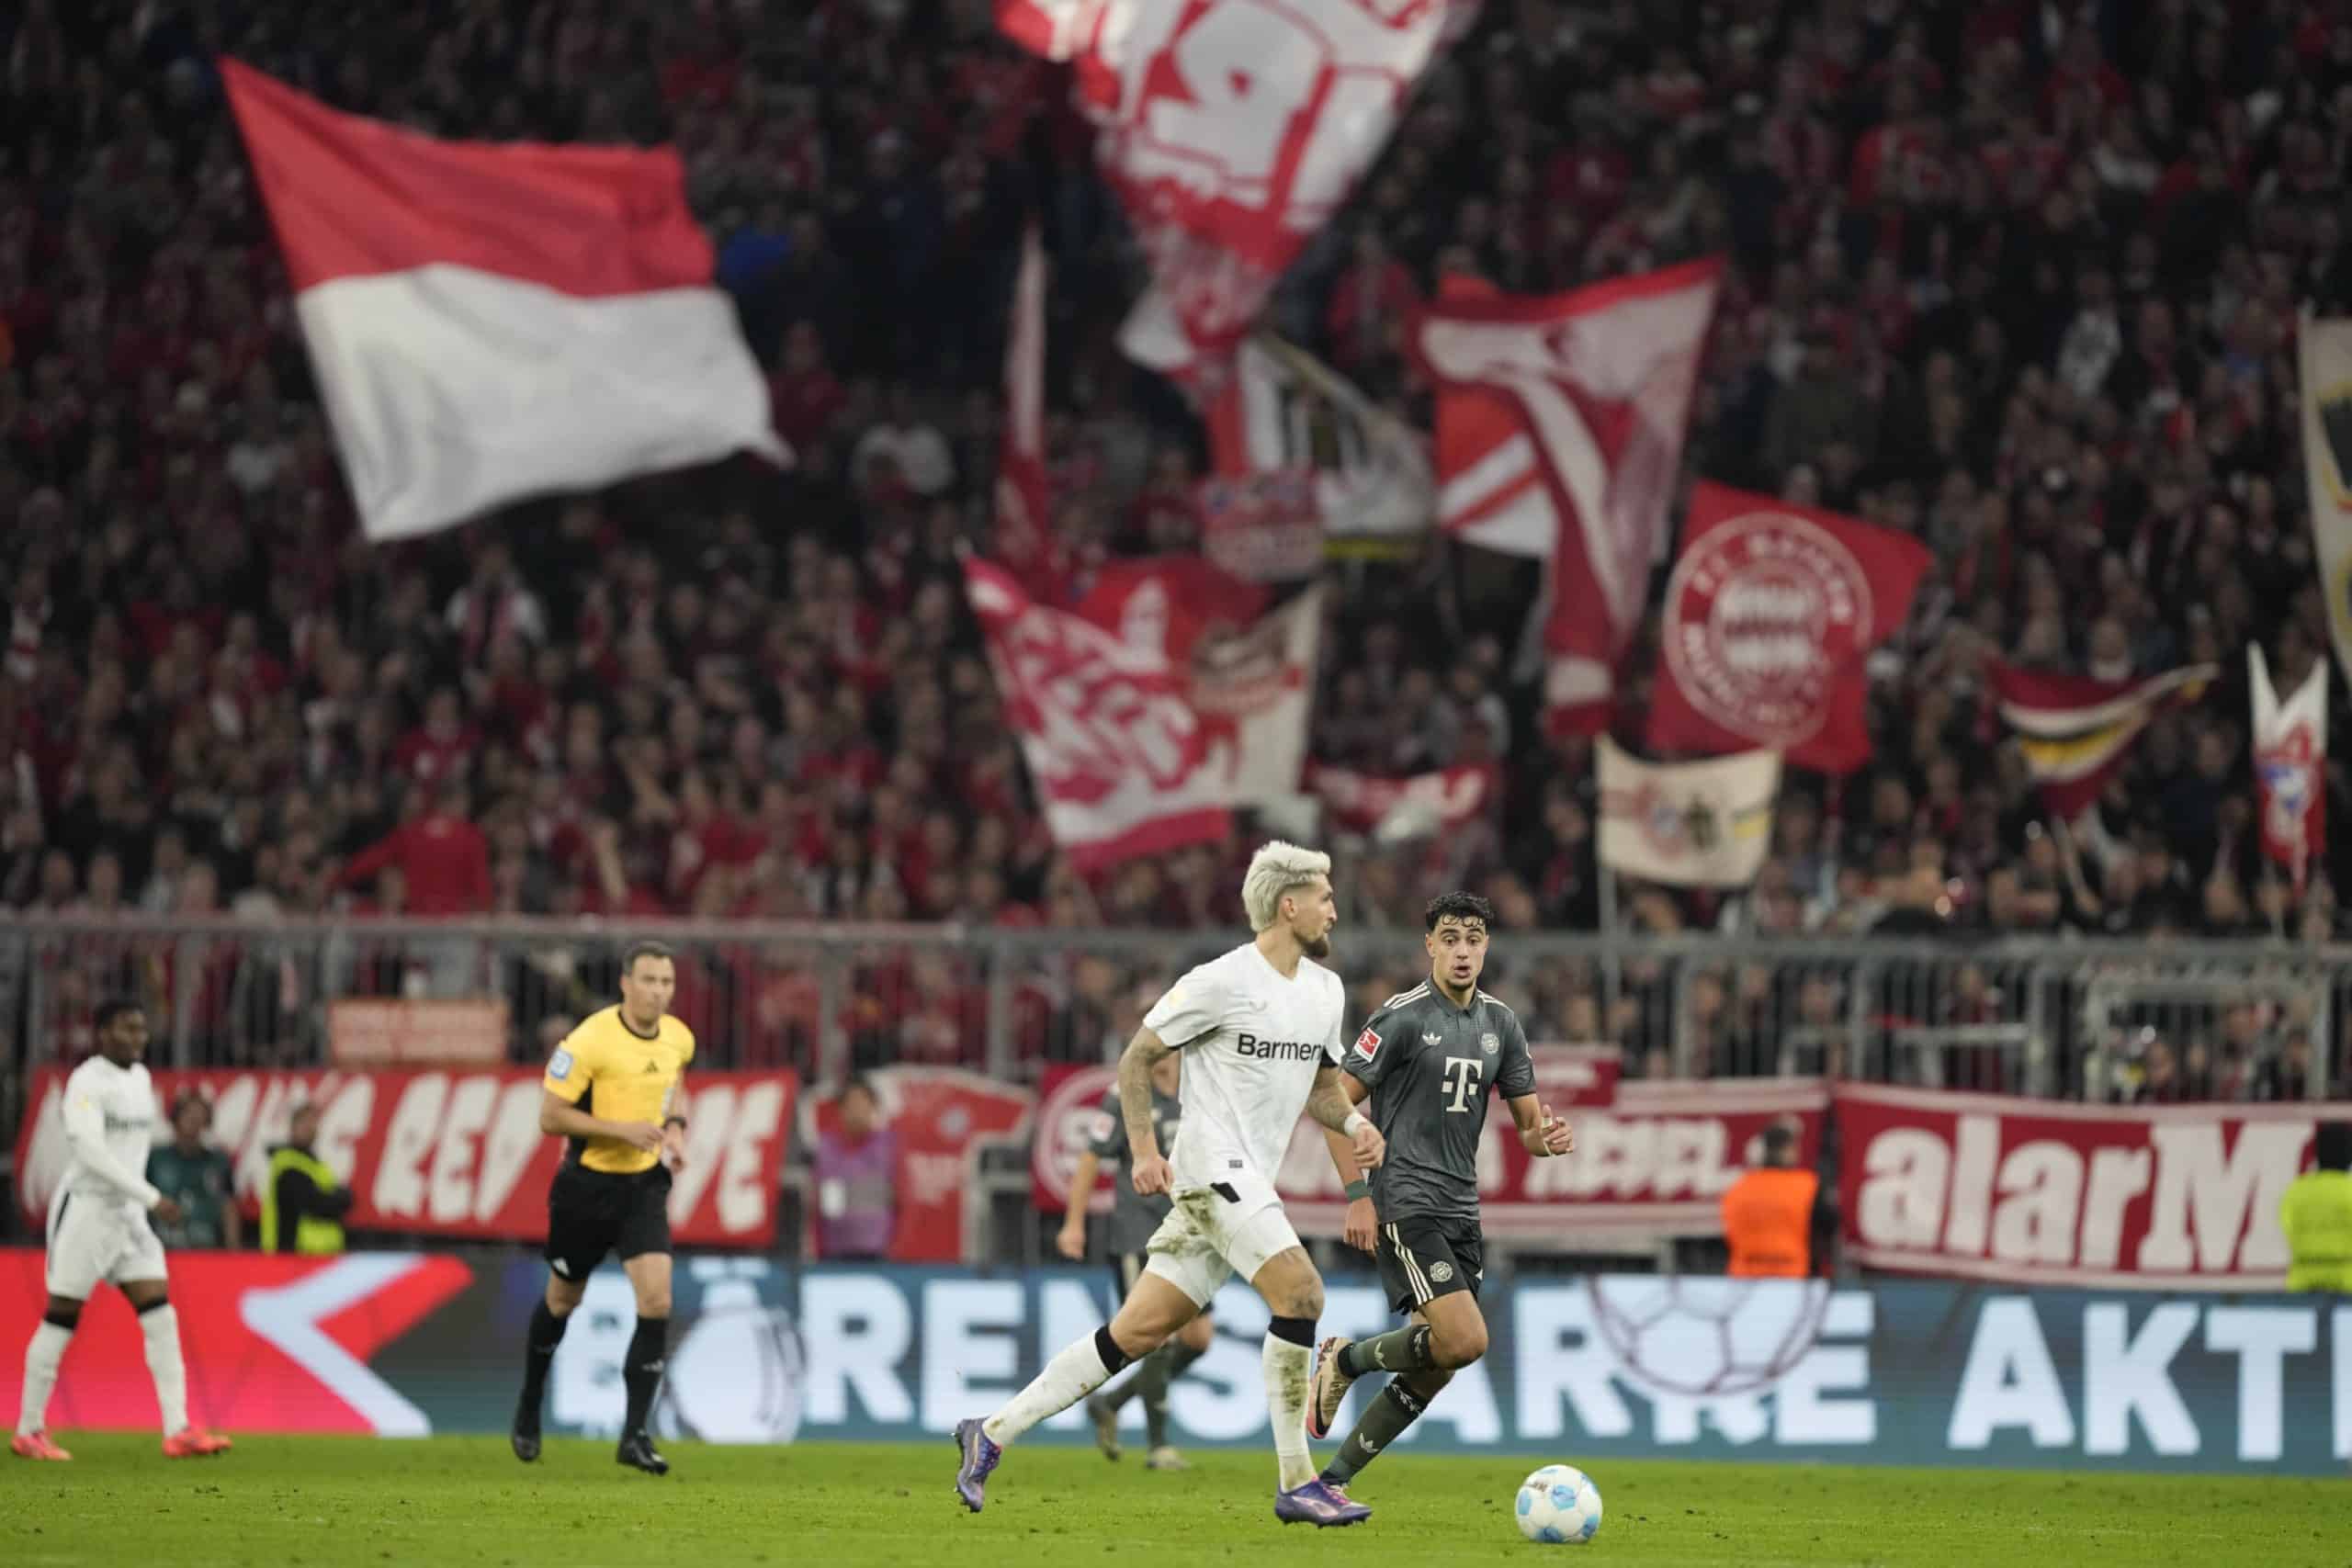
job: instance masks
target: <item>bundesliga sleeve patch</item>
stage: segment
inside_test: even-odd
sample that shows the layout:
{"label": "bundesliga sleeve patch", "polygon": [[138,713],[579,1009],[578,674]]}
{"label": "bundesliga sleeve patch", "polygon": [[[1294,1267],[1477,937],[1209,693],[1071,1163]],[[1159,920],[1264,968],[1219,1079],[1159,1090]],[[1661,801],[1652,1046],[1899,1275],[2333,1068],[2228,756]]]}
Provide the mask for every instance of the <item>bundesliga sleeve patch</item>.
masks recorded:
{"label": "bundesliga sleeve patch", "polygon": [[547,1075],[549,1078],[560,1081],[567,1079],[573,1065],[573,1059],[568,1049],[559,1048],[550,1059],[547,1070]]}
{"label": "bundesliga sleeve patch", "polygon": [[1382,1043],[1381,1038],[1371,1027],[1365,1027],[1353,1044],[1353,1051],[1366,1060],[1372,1059]]}

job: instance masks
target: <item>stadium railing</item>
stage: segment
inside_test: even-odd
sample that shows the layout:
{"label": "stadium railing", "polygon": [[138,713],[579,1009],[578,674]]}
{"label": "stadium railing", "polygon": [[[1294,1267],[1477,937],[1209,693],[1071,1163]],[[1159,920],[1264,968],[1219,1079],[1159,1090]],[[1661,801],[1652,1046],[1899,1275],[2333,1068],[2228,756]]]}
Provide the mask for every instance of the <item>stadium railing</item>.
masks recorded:
{"label": "stadium railing", "polygon": [[[76,1052],[96,1000],[128,996],[149,1008],[159,1066],[326,1065],[334,1002],[374,997],[503,1002],[507,1059],[538,1060],[575,1019],[615,999],[620,948],[645,937],[673,943],[681,957],[677,1010],[700,1034],[707,1066],[787,1066],[821,1084],[892,1063],[960,1065],[1011,1081],[1035,1081],[1050,1063],[1098,1063],[1115,1054],[1154,995],[1186,969],[1240,939],[1238,930],[1134,931],[751,922],[82,918],[0,915],[0,1021],[11,1070],[0,1078],[0,1124],[12,1124],[24,1070]],[[1623,1046],[1628,1073],[1743,1077],[1830,1072],[1853,1078],[2103,1100],[2133,1083],[2157,1054],[2193,1068],[2199,1046],[2224,1084],[2254,1081],[2299,1035],[2307,1043],[2306,1092],[2322,1099],[2345,1057],[2338,1032],[2352,1015],[2352,948],[2255,941],[1652,938],[1515,931],[1498,940],[1484,984],[1521,1010],[1532,1040]],[[1387,992],[1415,984],[1424,963],[1419,932],[1341,928],[1334,961],[1353,989],[1352,1024]]]}

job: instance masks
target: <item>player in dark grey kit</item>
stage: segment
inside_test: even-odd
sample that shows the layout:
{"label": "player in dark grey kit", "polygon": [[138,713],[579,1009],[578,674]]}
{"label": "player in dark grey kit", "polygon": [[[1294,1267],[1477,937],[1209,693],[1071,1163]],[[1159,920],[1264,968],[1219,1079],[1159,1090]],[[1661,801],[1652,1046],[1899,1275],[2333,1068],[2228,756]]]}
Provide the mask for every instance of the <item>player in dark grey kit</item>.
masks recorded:
{"label": "player in dark grey kit", "polygon": [[[1106,1244],[1115,1281],[1114,1300],[1123,1301],[1145,1269],[1148,1243],[1173,1206],[1170,1194],[1140,1195],[1118,1172],[1129,1156],[1118,1089],[1114,1085],[1105,1095],[1092,1125],[1091,1143],[1075,1170],[1057,1247],[1066,1258],[1080,1260],[1086,1254],[1085,1218],[1101,1166],[1113,1165],[1114,1195]],[[1166,1471],[1190,1468],[1167,1438],[1167,1404],[1169,1385],[1211,1347],[1214,1323],[1205,1309],[1162,1346],[1143,1359],[1124,1382],[1089,1397],[1085,1404],[1105,1458],[1119,1460],[1118,1411],[1131,1397],[1142,1396],[1148,1434],[1147,1468]],[[1150,1111],[1162,1153],[1174,1147],[1182,1113],[1180,1055],[1170,1054],[1153,1065]]]}
{"label": "player in dark grey kit", "polygon": [[[1537,1158],[1566,1154],[1574,1145],[1568,1126],[1540,1103],[1528,1043],[1513,1010],[1479,987],[1494,913],[1485,898],[1456,891],[1433,899],[1425,909],[1425,945],[1432,964],[1429,981],[1388,1000],[1373,1015],[1342,1062],[1344,1086],[1387,1140],[1387,1153],[1365,1196],[1351,1201],[1346,1228],[1352,1242],[1373,1230],[1374,1256],[1394,1310],[1416,1321],[1363,1341],[1327,1337],[1318,1348],[1306,1417],[1310,1437],[1323,1439],[1354,1379],[1376,1371],[1394,1374],[1319,1477],[1332,1487],[1342,1487],[1405,1430],[1457,1371],[1483,1356],[1488,1337],[1478,1303],[1484,1267],[1476,1160],[1493,1090],[1505,1097],[1524,1148]],[[1351,1161],[1334,1146],[1351,1197],[1361,1191]]]}

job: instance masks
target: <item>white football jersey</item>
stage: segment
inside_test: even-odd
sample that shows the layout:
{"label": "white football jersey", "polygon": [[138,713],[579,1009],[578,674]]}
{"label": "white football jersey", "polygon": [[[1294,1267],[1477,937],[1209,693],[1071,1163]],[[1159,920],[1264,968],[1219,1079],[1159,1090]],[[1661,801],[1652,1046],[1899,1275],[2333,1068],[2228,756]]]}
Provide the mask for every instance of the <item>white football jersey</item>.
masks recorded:
{"label": "white football jersey", "polygon": [[1159,1000],[1143,1021],[1163,1042],[1184,1050],[1181,1090],[1182,1134],[1170,1159],[1178,1190],[1206,1187],[1242,1170],[1272,1183],[1320,1066],[1339,1064],[1344,1046],[1345,990],[1339,976],[1303,956],[1294,977],[1284,979],[1252,942],[1190,971]]}
{"label": "white football jersey", "polygon": [[158,1122],[155,1096],[148,1068],[141,1063],[121,1067],[101,1056],[92,1056],[74,1070],[65,1085],[63,1120],[69,1152],[67,1169],[58,1190],[60,1197],[70,1191],[87,1201],[118,1203],[142,1213],[156,1203],[161,1192],[143,1177]]}

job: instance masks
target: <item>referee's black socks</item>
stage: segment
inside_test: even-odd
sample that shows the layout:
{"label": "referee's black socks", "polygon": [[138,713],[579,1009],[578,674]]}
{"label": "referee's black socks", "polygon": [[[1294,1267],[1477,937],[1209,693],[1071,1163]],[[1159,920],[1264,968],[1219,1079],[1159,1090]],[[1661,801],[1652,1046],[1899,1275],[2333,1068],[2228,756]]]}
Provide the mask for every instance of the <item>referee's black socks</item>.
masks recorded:
{"label": "referee's black socks", "polygon": [[668,1318],[639,1317],[624,1360],[624,1380],[627,1396],[627,1414],[623,1430],[624,1436],[645,1431],[655,1393],[665,1367]]}
{"label": "referee's black socks", "polygon": [[538,1429],[546,1382],[554,1354],[564,1336],[569,1318],[555,1315],[543,1298],[536,1303],[527,1332],[525,1376],[518,1408],[517,1424],[532,1433]]}

